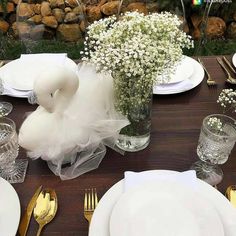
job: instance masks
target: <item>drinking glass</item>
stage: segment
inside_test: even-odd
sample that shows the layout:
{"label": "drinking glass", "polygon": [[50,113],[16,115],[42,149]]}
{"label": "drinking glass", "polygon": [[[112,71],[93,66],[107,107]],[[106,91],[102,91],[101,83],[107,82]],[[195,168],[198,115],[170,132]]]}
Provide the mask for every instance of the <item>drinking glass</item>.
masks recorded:
{"label": "drinking glass", "polygon": [[[12,111],[13,107],[11,103],[7,102],[0,102],[0,117],[6,116]],[[0,79],[0,95],[4,93],[4,88],[1,78]]]}
{"label": "drinking glass", "polygon": [[[206,117],[203,121],[197,148],[197,154],[200,159],[198,162],[194,163],[191,169],[196,169],[197,177],[203,180],[212,185],[215,185],[222,181],[223,173],[221,169],[218,165],[223,164],[227,161],[236,141],[236,121],[232,118],[228,116],[220,114],[214,114]],[[213,118],[216,122],[216,118],[220,123],[211,123]]]}
{"label": "drinking glass", "polygon": [[0,176],[8,181],[8,182],[13,183],[19,183],[23,182],[25,177],[26,171],[28,165],[28,161],[24,159],[20,159],[16,160],[16,158],[18,155],[19,148],[18,141],[18,137],[16,131],[15,123],[11,119],[3,117],[1,117],[0,120]]}

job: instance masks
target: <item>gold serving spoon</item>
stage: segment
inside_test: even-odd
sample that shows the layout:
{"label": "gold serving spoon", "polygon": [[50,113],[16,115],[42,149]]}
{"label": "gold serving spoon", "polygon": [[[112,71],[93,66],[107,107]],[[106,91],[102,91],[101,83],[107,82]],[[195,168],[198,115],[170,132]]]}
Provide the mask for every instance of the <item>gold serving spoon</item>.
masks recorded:
{"label": "gold serving spoon", "polygon": [[57,196],[55,190],[51,189],[46,189],[40,193],[36,202],[36,205],[34,209],[34,217],[35,219],[39,225],[38,231],[37,232],[37,236],[40,236],[42,230],[45,225],[52,221],[56,214],[58,206]]}

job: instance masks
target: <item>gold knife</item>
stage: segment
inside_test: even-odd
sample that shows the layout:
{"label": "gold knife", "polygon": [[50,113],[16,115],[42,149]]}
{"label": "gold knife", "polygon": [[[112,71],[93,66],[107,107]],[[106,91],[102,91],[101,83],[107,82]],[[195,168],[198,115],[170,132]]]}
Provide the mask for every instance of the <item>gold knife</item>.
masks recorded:
{"label": "gold knife", "polygon": [[36,191],[28,204],[25,212],[21,220],[18,231],[20,236],[25,236],[27,232],[27,231],[30,221],[33,210],[36,204],[36,201],[41,191],[42,187],[41,185]]}

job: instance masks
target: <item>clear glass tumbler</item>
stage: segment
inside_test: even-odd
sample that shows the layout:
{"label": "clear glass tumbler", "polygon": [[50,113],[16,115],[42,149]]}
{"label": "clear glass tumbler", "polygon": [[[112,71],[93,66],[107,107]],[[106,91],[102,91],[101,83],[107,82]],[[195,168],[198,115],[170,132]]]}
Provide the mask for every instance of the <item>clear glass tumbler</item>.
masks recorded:
{"label": "clear glass tumbler", "polygon": [[227,161],[236,141],[236,121],[232,118],[228,116],[220,114],[215,114],[207,116],[205,119],[204,117],[197,148],[197,153],[200,161],[194,163],[191,169],[195,169],[198,177],[212,185],[215,185],[222,181],[223,173],[221,169],[218,165],[223,164]]}
{"label": "clear glass tumbler", "polygon": [[[0,102],[0,117],[6,116],[11,112],[13,108],[12,104],[8,102],[2,102],[4,101]],[[4,88],[3,83],[1,77],[0,80],[0,94],[1,96],[4,92]]]}
{"label": "clear glass tumbler", "polygon": [[19,148],[18,141],[18,137],[16,131],[15,123],[11,119],[3,117],[1,117],[0,120],[0,177],[1,177],[7,180],[8,182],[13,183],[19,183],[23,182],[25,177],[26,171],[28,165],[28,161],[24,159],[20,159],[16,160],[16,158],[18,155]]}

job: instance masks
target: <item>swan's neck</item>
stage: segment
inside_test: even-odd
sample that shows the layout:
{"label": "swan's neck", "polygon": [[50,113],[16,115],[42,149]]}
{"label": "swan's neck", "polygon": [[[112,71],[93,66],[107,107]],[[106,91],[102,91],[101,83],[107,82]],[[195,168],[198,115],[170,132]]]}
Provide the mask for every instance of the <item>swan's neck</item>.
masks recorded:
{"label": "swan's neck", "polygon": [[54,69],[43,75],[36,81],[34,89],[37,95],[37,99],[39,104],[43,107],[49,112],[57,112],[62,113],[69,105],[69,104],[77,90],[79,86],[79,80],[75,72],[67,70],[63,68],[54,68]]}

